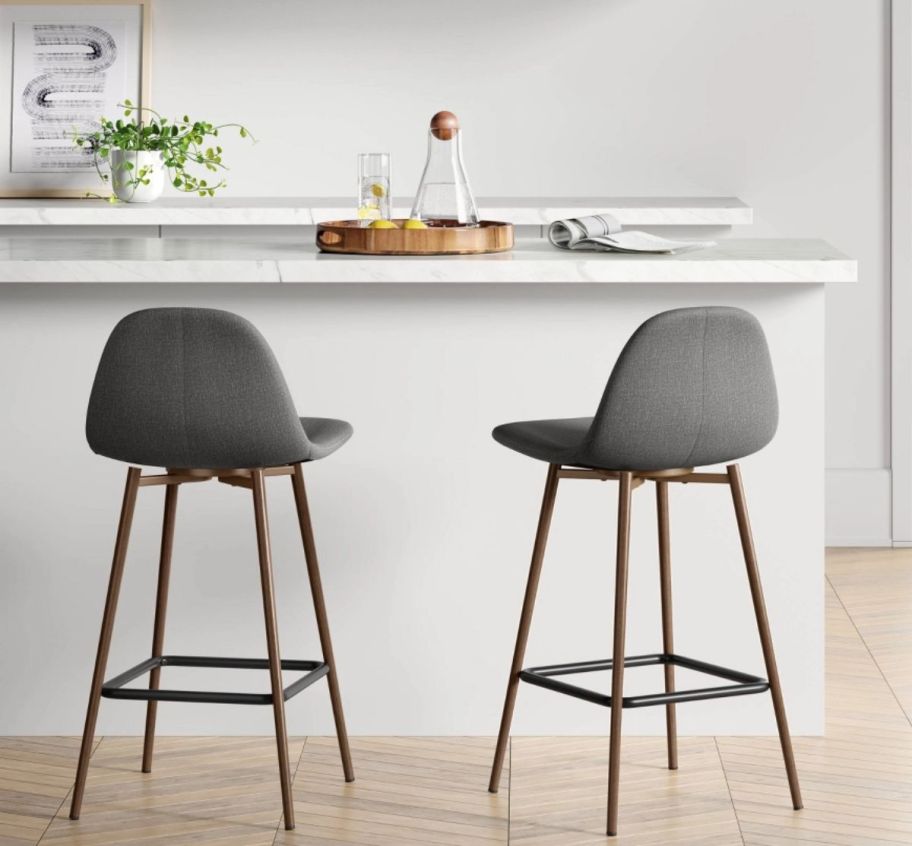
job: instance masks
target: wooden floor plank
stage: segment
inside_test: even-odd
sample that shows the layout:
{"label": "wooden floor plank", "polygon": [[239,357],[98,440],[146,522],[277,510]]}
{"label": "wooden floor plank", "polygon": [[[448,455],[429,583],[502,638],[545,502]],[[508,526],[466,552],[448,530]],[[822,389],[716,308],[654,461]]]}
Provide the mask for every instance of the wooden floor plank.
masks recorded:
{"label": "wooden floor plank", "polygon": [[335,738],[309,738],[300,763],[294,785],[297,827],[294,832],[279,831],[275,842],[284,846],[319,844],[376,846],[500,846],[507,843],[507,790],[493,796],[484,789],[494,746],[493,739],[415,738],[353,738],[352,746],[357,782],[346,785],[343,780]]}
{"label": "wooden floor plank", "polygon": [[622,747],[619,836],[611,840],[605,837],[608,748],[608,738],[513,738],[511,756],[511,842],[525,846],[573,846],[578,844],[614,842],[620,846],[645,846],[649,844],[741,844],[741,838],[714,738],[682,738],[679,745],[679,771],[671,772],[665,765],[665,738],[628,738]]}
{"label": "wooden floor plank", "polygon": [[[912,727],[886,678],[836,592],[830,587],[827,591],[826,737],[793,739],[806,809],[796,813],[789,806],[787,785],[776,738],[718,738],[738,818],[747,844],[829,844],[833,846],[893,846],[912,843]],[[845,559],[839,557],[843,572]],[[897,605],[906,600],[897,596]]]}
{"label": "wooden floor plank", "polygon": [[79,739],[48,737],[33,738],[25,737],[0,738],[0,846],[35,846],[41,838],[58,809],[68,796],[72,784],[80,743]]}
{"label": "wooden floor plank", "polygon": [[912,720],[912,588],[912,549],[837,549],[828,552],[827,575],[839,599],[904,711],[907,719]]}
{"label": "wooden floor plank", "polygon": [[[69,821],[67,806],[61,808],[40,843],[58,846],[113,846],[199,843],[208,846],[271,846],[282,814],[275,740],[267,737],[209,738],[168,737],[157,739],[153,774],[141,774],[142,738],[104,738],[99,744],[90,768],[80,821]],[[297,763],[305,740],[293,739],[289,742],[291,759]]]}

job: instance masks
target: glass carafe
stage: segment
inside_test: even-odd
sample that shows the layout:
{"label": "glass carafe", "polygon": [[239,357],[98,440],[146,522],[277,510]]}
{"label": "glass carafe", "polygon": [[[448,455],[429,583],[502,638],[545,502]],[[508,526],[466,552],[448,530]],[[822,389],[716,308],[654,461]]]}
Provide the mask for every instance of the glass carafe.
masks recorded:
{"label": "glass carafe", "polygon": [[442,111],[432,117],[428,134],[428,157],[410,216],[423,221],[430,226],[477,226],[479,221],[478,213],[466,175],[461,152],[461,132],[457,118],[452,112]]}

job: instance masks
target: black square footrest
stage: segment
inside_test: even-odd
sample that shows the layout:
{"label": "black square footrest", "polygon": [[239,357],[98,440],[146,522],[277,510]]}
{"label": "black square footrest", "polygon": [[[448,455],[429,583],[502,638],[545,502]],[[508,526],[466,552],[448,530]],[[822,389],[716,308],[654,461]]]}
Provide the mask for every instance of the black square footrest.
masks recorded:
{"label": "black square footrest", "polygon": [[[646,695],[624,696],[621,704],[623,708],[633,708],[761,693],[769,690],[769,684],[765,679],[674,654],[655,654],[624,658],[624,668],[669,664],[727,680],[734,683],[720,686]],[[596,661],[545,666],[521,670],[519,676],[525,682],[608,707],[612,706],[613,697],[559,680],[557,676],[612,670],[613,660]]]}
{"label": "black square footrest", "polygon": [[[267,705],[274,703],[272,693],[245,693],[129,688],[124,687],[127,683],[156,668],[169,667],[221,668],[269,670],[269,661],[264,659],[175,656],[152,657],[104,683],[101,695],[108,698],[117,699]],[[286,701],[327,674],[329,670],[328,665],[322,662],[301,660],[281,660],[282,670],[305,671],[304,675],[284,689],[282,698]]]}

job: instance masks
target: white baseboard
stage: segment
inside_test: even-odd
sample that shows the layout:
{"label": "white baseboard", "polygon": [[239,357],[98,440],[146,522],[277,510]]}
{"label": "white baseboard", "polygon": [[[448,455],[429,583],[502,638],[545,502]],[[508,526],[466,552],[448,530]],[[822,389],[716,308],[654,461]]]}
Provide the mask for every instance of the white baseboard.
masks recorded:
{"label": "white baseboard", "polygon": [[879,468],[875,469],[826,469],[826,545],[836,547],[892,547],[891,473],[888,469]]}

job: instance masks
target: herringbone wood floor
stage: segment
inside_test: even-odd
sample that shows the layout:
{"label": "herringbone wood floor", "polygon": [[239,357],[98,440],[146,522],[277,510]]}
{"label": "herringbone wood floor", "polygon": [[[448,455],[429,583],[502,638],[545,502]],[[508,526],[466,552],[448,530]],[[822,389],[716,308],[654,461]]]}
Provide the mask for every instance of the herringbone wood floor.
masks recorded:
{"label": "herringbone wood floor", "polygon": [[[0,738],[0,846],[160,844],[366,846],[436,846],[463,845],[578,846],[610,843],[604,834],[608,744],[604,738],[514,738],[500,796],[490,796],[485,790],[493,745],[492,738],[356,738],[353,745],[358,781],[343,784],[334,738],[296,738],[291,743],[298,828],[291,833],[282,830],[273,738],[160,738],[154,774],[140,774],[141,738],[102,738],[95,749],[81,821],[73,824],[66,816],[78,742],[75,738]],[[801,813],[791,812],[779,750],[775,738],[681,738],[680,768],[675,774],[663,769],[664,738],[630,738],[624,743],[619,846],[703,844],[890,846],[912,841],[912,551],[837,550],[828,555],[827,678],[827,737],[794,739],[806,806]]]}

